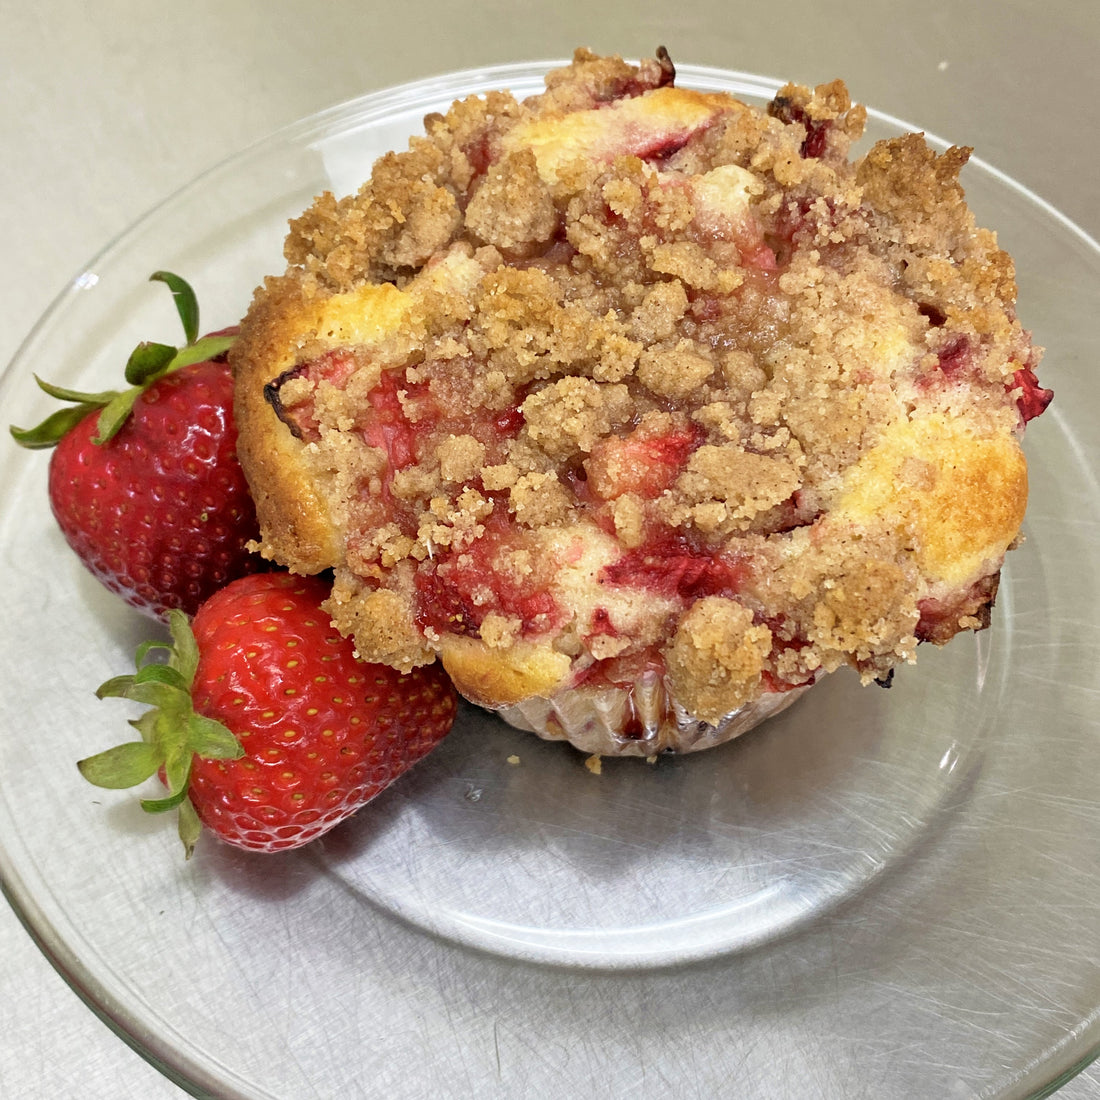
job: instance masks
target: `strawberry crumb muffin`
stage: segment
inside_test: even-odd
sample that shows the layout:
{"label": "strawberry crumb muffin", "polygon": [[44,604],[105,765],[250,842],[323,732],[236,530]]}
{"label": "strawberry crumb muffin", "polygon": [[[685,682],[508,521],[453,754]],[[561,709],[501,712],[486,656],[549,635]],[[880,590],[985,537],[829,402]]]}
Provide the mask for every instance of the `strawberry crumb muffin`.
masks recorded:
{"label": "strawberry crumb muffin", "polygon": [[1018,538],[1028,490],[1019,433],[1051,398],[1035,379],[1039,354],[1016,319],[1013,265],[990,232],[975,226],[957,179],[969,150],[932,151],[918,133],[878,143],[854,163],[848,153],[866,118],[839,81],[813,89],[787,85],[763,111],[722,95],[679,88],[667,53],[635,65],[583,51],[524,102],[504,91],[456,102],[403,151],[383,156],[357,195],[323,195],[290,227],[286,270],[258,290],[233,352],[241,459],[258,505],[264,555],[302,573],[333,572],[330,614],[364,659],[406,670],[440,658],[462,694],[515,724],[593,752],[639,754],[708,747],[748,729],[841,665],[882,684],[918,647],[987,626],[1004,555]]}

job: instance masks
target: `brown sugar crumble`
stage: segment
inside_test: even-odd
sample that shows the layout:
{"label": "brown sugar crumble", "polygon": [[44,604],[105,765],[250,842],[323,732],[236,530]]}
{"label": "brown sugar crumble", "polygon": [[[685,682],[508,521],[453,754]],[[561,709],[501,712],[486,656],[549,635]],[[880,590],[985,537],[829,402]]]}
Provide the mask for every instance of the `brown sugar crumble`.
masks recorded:
{"label": "brown sugar crumble", "polygon": [[465,695],[490,707],[658,677],[679,706],[706,723],[850,664],[869,682],[913,657],[917,643],[986,625],[1002,559],[1017,537],[1026,502],[1026,466],[1016,437],[1051,398],[1034,377],[1040,355],[1016,318],[1013,264],[991,232],[975,226],[958,179],[969,150],[932,151],[919,134],[879,142],[854,163],[848,154],[866,119],[841,82],[781,89],[767,109],[676,86],[666,53],[637,65],[579,50],[570,66],[548,75],[546,92],[521,102],[506,91],[463,100],[425,119],[425,133],[380,161],[357,194],[321,197],[290,226],[286,271],[259,289],[234,351],[242,458],[258,503],[265,554],[300,572],[335,571],[330,613],[364,658],[406,669],[441,657]]}

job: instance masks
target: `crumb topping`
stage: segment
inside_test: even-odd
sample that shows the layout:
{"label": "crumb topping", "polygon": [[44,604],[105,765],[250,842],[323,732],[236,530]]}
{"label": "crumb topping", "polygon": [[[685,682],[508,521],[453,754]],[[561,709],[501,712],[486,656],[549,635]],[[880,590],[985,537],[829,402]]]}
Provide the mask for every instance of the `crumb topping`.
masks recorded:
{"label": "crumb topping", "polygon": [[772,648],[771,632],[766,625],[754,624],[752,613],[738,601],[711,595],[697,601],[682,618],[665,655],[672,689],[687,710],[704,721],[716,723],[725,715],[732,713],[752,697],[760,680],[765,660]]}
{"label": "crumb topping", "polygon": [[302,572],[335,571],[330,613],[365,658],[408,669],[441,656],[466,694],[490,705],[585,684],[628,683],[643,673],[664,675],[688,711],[711,722],[764,692],[785,692],[847,663],[872,680],[912,657],[917,643],[985,626],[1002,558],[1017,537],[1026,499],[1026,468],[1016,435],[1051,399],[1034,377],[1040,354],[1016,319],[1014,269],[992,233],[975,225],[958,179],[970,150],[932,151],[918,134],[880,142],[855,163],[848,155],[866,120],[842,83],[783,87],[766,110],[675,85],[668,55],[636,65],[578,50],[572,65],[547,76],[546,92],[521,102],[506,91],[463,100],[430,117],[406,150],[385,155],[356,195],[321,195],[289,228],[286,272],[260,287],[234,350],[242,459],[256,495],[266,555]]}

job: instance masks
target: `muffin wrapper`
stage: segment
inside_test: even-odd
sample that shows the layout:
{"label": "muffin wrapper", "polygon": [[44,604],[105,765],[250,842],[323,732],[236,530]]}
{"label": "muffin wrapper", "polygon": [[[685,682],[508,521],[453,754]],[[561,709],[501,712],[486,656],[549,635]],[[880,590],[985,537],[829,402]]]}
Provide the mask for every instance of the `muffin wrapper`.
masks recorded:
{"label": "muffin wrapper", "polygon": [[583,752],[611,756],[650,756],[663,752],[689,753],[717,746],[740,735],[793,704],[812,684],[782,693],[768,693],[726,715],[715,725],[695,719],[672,697],[662,677],[652,673],[630,684],[595,688],[581,686],[548,698],[536,697],[501,708],[497,713],[512,726],[534,733],[545,740],[566,740]]}

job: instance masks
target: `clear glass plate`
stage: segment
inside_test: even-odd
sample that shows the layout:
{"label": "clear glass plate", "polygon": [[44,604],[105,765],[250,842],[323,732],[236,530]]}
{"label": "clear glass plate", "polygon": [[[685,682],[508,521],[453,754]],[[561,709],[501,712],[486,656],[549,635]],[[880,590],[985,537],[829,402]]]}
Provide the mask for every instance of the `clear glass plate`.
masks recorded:
{"label": "clear glass plate", "polygon": [[[1027,434],[1033,491],[1024,545],[1009,557],[992,631],[923,652],[886,693],[837,673],[781,717],[726,747],[682,759],[607,761],[596,776],[570,747],[542,743],[470,708],[439,751],[326,840],[297,853],[257,858],[208,842],[185,864],[170,826],[142,814],[133,798],[97,792],[79,779],[74,760],[117,741],[125,703],[95,701],[94,687],[127,667],[148,626],[82,571],[54,527],[46,501],[46,457],[5,447],[0,495],[0,550],[7,590],[0,705],[0,871],[6,893],[56,967],[119,1034],[188,1090],[226,1097],[623,1096],[1021,1097],[1041,1094],[1100,1048],[1100,777],[1097,518],[1100,513],[1098,402],[1089,376],[1100,339],[1100,250],[1063,217],[988,166],[973,160],[963,176],[972,205],[1017,260],[1022,316],[1048,351],[1041,378],[1057,392],[1054,406]],[[539,90],[546,64],[528,64],[453,75],[372,95],[322,113],[255,146],[179,192],[88,265],[35,329],[0,383],[6,419],[28,424],[48,410],[30,375],[93,390],[112,383],[136,340],[169,337],[177,324],[167,294],[144,280],[159,267],[181,272],[197,287],[209,330],[236,321],[263,275],[279,270],[285,223],[319,191],[356,189],[378,154],[403,145],[425,114],[461,95],[506,86],[523,95]],[[742,74],[682,66],[680,83],[766,101],[778,84]],[[869,139],[911,128],[872,113]]]}

